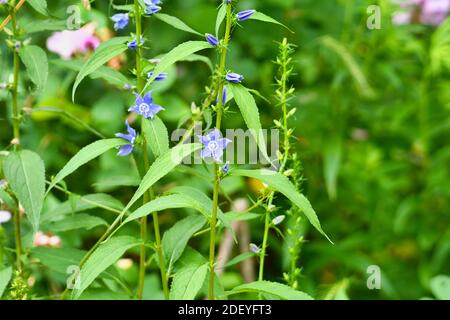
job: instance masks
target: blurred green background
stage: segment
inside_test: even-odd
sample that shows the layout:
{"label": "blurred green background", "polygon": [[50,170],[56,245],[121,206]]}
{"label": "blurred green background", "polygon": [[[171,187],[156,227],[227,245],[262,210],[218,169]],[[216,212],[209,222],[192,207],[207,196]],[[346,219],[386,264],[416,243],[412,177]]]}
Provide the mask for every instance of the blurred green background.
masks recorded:
{"label": "blurred green background", "polygon": [[[246,21],[243,29],[237,29],[232,38],[228,68],[245,75],[246,86],[259,90],[261,94],[272,99],[277,43],[284,37],[297,46],[294,56],[296,74],[292,80],[297,92],[291,104],[298,109],[290,124],[295,128],[295,145],[301,156],[304,177],[303,190],[318,214],[324,229],[336,244],[332,245],[305,225],[305,242],[300,257],[302,275],[299,288],[321,298],[344,294],[352,299],[416,299],[434,296],[430,282],[436,275],[450,275],[450,99],[450,26],[445,29],[417,24],[399,26],[390,23],[394,8],[389,1],[339,0],[239,0],[238,7],[244,10],[254,8],[275,18],[294,30],[295,35],[280,27],[255,21]],[[107,136],[123,130],[123,120],[134,96],[102,81],[89,79],[81,83],[74,105],[70,100],[71,87],[76,73],[52,64],[48,86],[37,99],[29,98],[21,101],[28,106],[53,106],[69,112]],[[36,113],[25,119],[23,126],[23,145],[38,152],[45,161],[48,174],[55,174],[77,150],[98,138],[72,121],[52,114]],[[178,76],[156,91],[156,101],[167,109],[160,115],[170,129],[175,129],[181,119],[189,115],[191,101],[201,102],[210,74],[208,67],[200,62],[185,62],[169,73]],[[119,159],[111,152],[66,180],[70,191],[82,194],[106,191],[125,202],[133,192],[134,177],[129,175],[127,159]],[[162,12],[176,16],[201,33],[213,33],[218,1],[204,0],[165,0]],[[194,37],[154,19],[145,19],[145,33],[149,39],[146,56],[150,58]],[[272,234],[266,270],[267,279],[281,281],[288,264],[287,252],[278,235]],[[94,1],[91,11],[82,10],[84,22],[96,21],[100,28],[113,28],[109,18],[114,12],[108,1]],[[3,90],[0,94],[0,149],[6,149],[11,138],[7,94]],[[88,247],[101,233],[101,229],[89,232],[69,232],[62,234],[63,242],[76,247]],[[367,290],[367,268],[370,264],[379,266],[383,275],[381,290]],[[1,38],[0,82],[6,82],[11,72],[11,60],[2,34]],[[280,111],[263,100],[258,101],[264,127],[271,128]],[[377,3],[381,8],[381,30],[369,30],[366,25],[367,7]],[[58,17],[64,17],[67,6],[79,1],[49,1],[50,12]],[[227,128],[243,128],[244,123],[234,106],[224,121]],[[238,181],[227,190],[233,198],[253,192],[243,181]],[[193,178],[186,182],[181,174],[174,174],[167,181],[195,185],[207,190],[210,186]],[[251,241],[260,244],[263,224],[252,221]],[[29,7],[21,10],[21,27],[36,19],[36,15]],[[45,40],[52,32],[40,32],[31,34],[32,43],[45,47]],[[241,280],[237,270],[224,274],[225,287]],[[130,77],[131,60],[123,64],[122,72]],[[173,224],[172,216],[162,219],[163,229]],[[58,194],[47,205],[65,200],[64,195]],[[129,184],[131,187],[104,187],[112,182],[117,185]],[[28,84],[23,82],[22,99]],[[56,60],[57,56],[49,52],[49,59]],[[196,245],[206,248],[206,241]],[[120,34],[129,34],[129,28]]]}

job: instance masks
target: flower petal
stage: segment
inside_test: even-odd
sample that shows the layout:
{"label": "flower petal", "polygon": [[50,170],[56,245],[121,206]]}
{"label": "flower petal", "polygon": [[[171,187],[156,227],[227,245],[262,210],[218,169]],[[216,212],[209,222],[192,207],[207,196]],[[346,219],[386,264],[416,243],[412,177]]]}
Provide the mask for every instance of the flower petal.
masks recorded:
{"label": "flower petal", "polygon": [[122,156],[126,156],[130,154],[133,150],[133,145],[129,144],[128,144],[126,145],[125,145],[121,147],[120,148],[118,153],[117,154],[117,155]]}

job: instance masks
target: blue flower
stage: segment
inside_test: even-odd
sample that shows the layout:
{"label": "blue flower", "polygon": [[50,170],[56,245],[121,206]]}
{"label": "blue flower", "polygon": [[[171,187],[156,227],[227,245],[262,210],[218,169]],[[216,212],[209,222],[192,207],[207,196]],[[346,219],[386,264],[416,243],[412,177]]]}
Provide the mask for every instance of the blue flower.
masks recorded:
{"label": "blue flower", "polygon": [[[154,80],[157,81],[163,81],[167,79],[168,75],[168,74],[163,72],[156,76]],[[147,76],[149,77],[147,78],[151,78],[154,74],[153,70],[152,72],[148,72]]]}
{"label": "blue flower", "polygon": [[216,37],[211,34],[207,33],[206,35],[205,33],[205,37],[208,43],[214,47],[217,47],[219,45],[219,41]]}
{"label": "blue flower", "polygon": [[257,11],[253,10],[244,10],[246,11],[242,11],[238,13],[237,12],[237,17],[238,21],[243,21],[248,19]]}
{"label": "blue flower", "polygon": [[111,18],[111,19],[114,23],[115,21],[114,28],[116,31],[124,28],[128,25],[129,21],[129,15],[126,13],[120,13],[113,15]]}
{"label": "blue flower", "polygon": [[148,6],[153,5],[157,5],[162,3],[162,1],[160,0],[145,0],[144,3],[144,4]]}
{"label": "blue flower", "polygon": [[236,73],[228,73],[226,76],[226,80],[232,83],[240,83],[245,78],[241,75]]}
{"label": "blue flower", "polygon": [[[227,89],[225,85],[223,88],[222,103],[223,107],[226,104],[227,100]],[[219,94],[216,100],[216,102],[217,104],[220,97],[220,94]]]}
{"label": "blue flower", "polygon": [[[134,40],[128,43],[128,48],[132,50],[135,50],[137,47],[137,40],[135,36]],[[141,46],[144,42],[144,39],[141,38],[140,44]]]}
{"label": "blue flower", "polygon": [[128,134],[118,133],[115,134],[115,136],[123,139],[129,142],[129,144],[126,144],[120,147],[119,151],[117,155],[122,156],[126,156],[130,154],[133,150],[136,138],[136,131],[129,125],[127,119],[125,122],[127,128]]}
{"label": "blue flower", "polygon": [[224,151],[230,142],[231,144],[231,140],[223,138],[219,130],[216,128],[205,136],[198,136],[200,141],[204,146],[203,150],[201,152],[201,158],[204,159],[210,157],[212,157],[215,161],[219,162],[223,154],[223,149]]}
{"label": "blue flower", "polygon": [[140,115],[146,118],[146,119],[150,118],[153,119],[156,114],[161,111],[165,109],[159,105],[153,103],[152,92],[153,91],[150,91],[143,97],[136,93],[135,94],[136,98],[135,105],[127,110],[130,112],[135,112]]}
{"label": "blue flower", "polygon": [[144,11],[145,11],[146,14],[151,15],[152,15],[160,11],[161,9],[161,7],[157,5],[162,3],[161,2],[160,0],[145,0],[144,3],[147,6]]}

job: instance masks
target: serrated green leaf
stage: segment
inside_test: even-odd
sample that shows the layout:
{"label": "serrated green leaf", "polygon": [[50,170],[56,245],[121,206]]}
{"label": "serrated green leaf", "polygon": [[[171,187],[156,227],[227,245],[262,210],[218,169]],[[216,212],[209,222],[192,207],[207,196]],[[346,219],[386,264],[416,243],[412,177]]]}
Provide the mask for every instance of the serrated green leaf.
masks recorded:
{"label": "serrated green leaf", "polygon": [[84,78],[94,72],[103,65],[107,62],[127,49],[126,42],[130,39],[127,37],[116,37],[104,42],[98,47],[90,58],[86,62],[81,69],[76,78],[75,83],[73,87],[72,94],[72,101],[74,101],[76,89]]}
{"label": "serrated green leaf", "polygon": [[202,148],[204,145],[197,143],[190,144],[184,144],[178,145],[171,149],[167,152],[156,159],[149,169],[146,174],[143,178],[137,190],[132,198],[123,211],[124,213],[155,183],[171,171],[182,162],[183,159],[190,155],[194,152]]}
{"label": "serrated green leaf", "polygon": [[161,58],[161,61],[157,65],[153,72],[154,72],[153,77],[149,78],[143,90],[143,93],[157,76],[168,69],[172,65],[178,61],[182,60],[194,53],[209,48],[213,48],[210,44],[205,41],[189,41],[179,45],[173,49],[168,53]]}
{"label": "serrated green leaf", "polygon": [[171,228],[165,232],[162,241],[162,246],[168,272],[170,274],[173,266],[176,261],[180,258],[188,242],[192,236],[204,226],[207,221],[205,217],[197,215],[192,215],[194,216],[189,216],[179,221]]}
{"label": "serrated green leaf", "polygon": [[31,249],[31,255],[34,259],[38,259],[42,264],[46,266],[50,269],[58,273],[67,274],[67,270],[69,266],[77,266],[83,257],[86,253],[85,251],[68,247],[60,248],[36,247]]}
{"label": "serrated green leaf", "polygon": [[241,176],[250,177],[261,181],[268,185],[271,188],[281,193],[296,205],[305,215],[311,224],[332,243],[332,242],[322,229],[320,222],[308,199],[302,194],[296,190],[295,186],[291,183],[287,177],[277,172],[265,169],[258,170],[234,170],[230,172],[230,175],[235,176]]}
{"label": "serrated green leaf", "polygon": [[247,292],[261,293],[266,294],[273,295],[285,300],[313,300],[313,298],[304,292],[298,291],[286,285],[279,283],[275,282],[263,281],[258,281],[250,283],[244,284],[236,287],[232,290],[225,293],[229,295]]}
{"label": "serrated green leaf", "polygon": [[49,187],[47,193],[57,184],[61,181],[66,177],[71,174],[83,165],[99,156],[109,150],[123,145],[128,142],[122,139],[117,139],[106,139],[97,141],[83,148],[73,157],[69,161],[63,168],[55,177]]}
{"label": "serrated green leaf", "polygon": [[4,173],[14,193],[24,208],[26,213],[26,215],[33,227],[34,231],[38,231],[41,211],[42,210],[45,191],[45,167],[43,162],[39,155],[31,151],[25,150],[17,152],[11,152],[5,160],[3,167]]}
{"label": "serrated green leaf", "polygon": [[200,265],[191,265],[180,269],[174,276],[170,292],[170,300],[191,300],[195,299],[198,293],[201,289],[208,273],[208,265],[209,264],[205,263]]}
{"label": "serrated green leaf", "polygon": [[19,54],[20,58],[25,66],[29,77],[36,86],[38,92],[44,89],[46,85],[48,77],[48,63],[47,56],[44,50],[37,46],[33,45],[27,45],[20,49]]}
{"label": "serrated green leaf", "polygon": [[141,241],[129,236],[121,236],[119,237],[112,238],[98,247],[88,259],[80,271],[79,278],[79,287],[73,291],[73,297],[76,299],[86,290],[99,275],[115,262],[128,250],[141,244]]}
{"label": "serrated green leaf", "polygon": [[251,131],[251,133],[255,139],[260,150],[260,151],[265,159],[270,162],[269,157],[267,153],[267,148],[262,129],[258,108],[256,104],[255,100],[247,88],[239,84],[234,84],[227,86],[231,89],[234,98],[240,110],[244,120],[247,126]]}
{"label": "serrated green leaf", "polygon": [[0,270],[0,298],[2,297],[8,284],[11,279],[12,275],[12,267],[9,267],[2,270]]}
{"label": "serrated green leaf", "polygon": [[156,158],[169,151],[169,140],[168,131],[163,121],[158,117],[156,116],[152,119],[148,119],[143,121],[143,132],[146,138],[147,143],[150,147]]}
{"label": "serrated green leaf", "polygon": [[263,13],[259,12],[255,12],[249,19],[251,19],[269,23],[276,24],[281,26],[285,28],[292,33],[294,33],[294,31],[293,31],[285,25],[276,20],[269,16]]}
{"label": "serrated green leaf", "polygon": [[179,30],[194,34],[201,36],[202,36],[202,34],[198,32],[179,19],[179,18],[162,13],[158,13],[155,17],[160,20],[166,23]]}
{"label": "serrated green leaf", "polygon": [[34,10],[43,15],[48,15],[48,11],[47,2],[46,0],[27,0],[27,2]]}

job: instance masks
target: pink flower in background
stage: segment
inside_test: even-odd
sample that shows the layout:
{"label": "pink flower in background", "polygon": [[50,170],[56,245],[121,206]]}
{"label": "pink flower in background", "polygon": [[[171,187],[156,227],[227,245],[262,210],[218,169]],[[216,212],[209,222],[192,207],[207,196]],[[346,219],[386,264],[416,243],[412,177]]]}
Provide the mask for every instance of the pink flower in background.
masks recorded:
{"label": "pink flower in background", "polygon": [[75,53],[85,53],[92,50],[95,50],[100,43],[100,40],[94,35],[95,31],[95,25],[91,23],[86,25],[80,29],[75,31],[65,31],[53,33],[53,35],[47,39],[47,46],[48,50],[57,54],[63,59],[67,60],[71,58]]}
{"label": "pink flower in background", "polygon": [[401,25],[415,23],[419,23],[427,25],[438,26],[446,19],[450,11],[450,0],[393,0],[393,3],[399,6],[401,10],[394,13],[393,19],[393,23],[397,25]]}
{"label": "pink flower in background", "polygon": [[432,25],[436,26],[441,24],[445,20],[449,13],[450,9],[450,0],[428,0],[423,2],[421,14],[420,19],[423,24]]}
{"label": "pink flower in background", "polygon": [[59,236],[53,235],[44,234],[44,233],[40,231],[35,234],[33,242],[33,246],[36,247],[50,247],[54,248],[61,247],[61,240]]}
{"label": "pink flower in background", "polygon": [[49,237],[45,234],[42,232],[40,231],[35,234],[33,242],[33,246],[38,247],[40,247],[47,246],[49,239]]}

